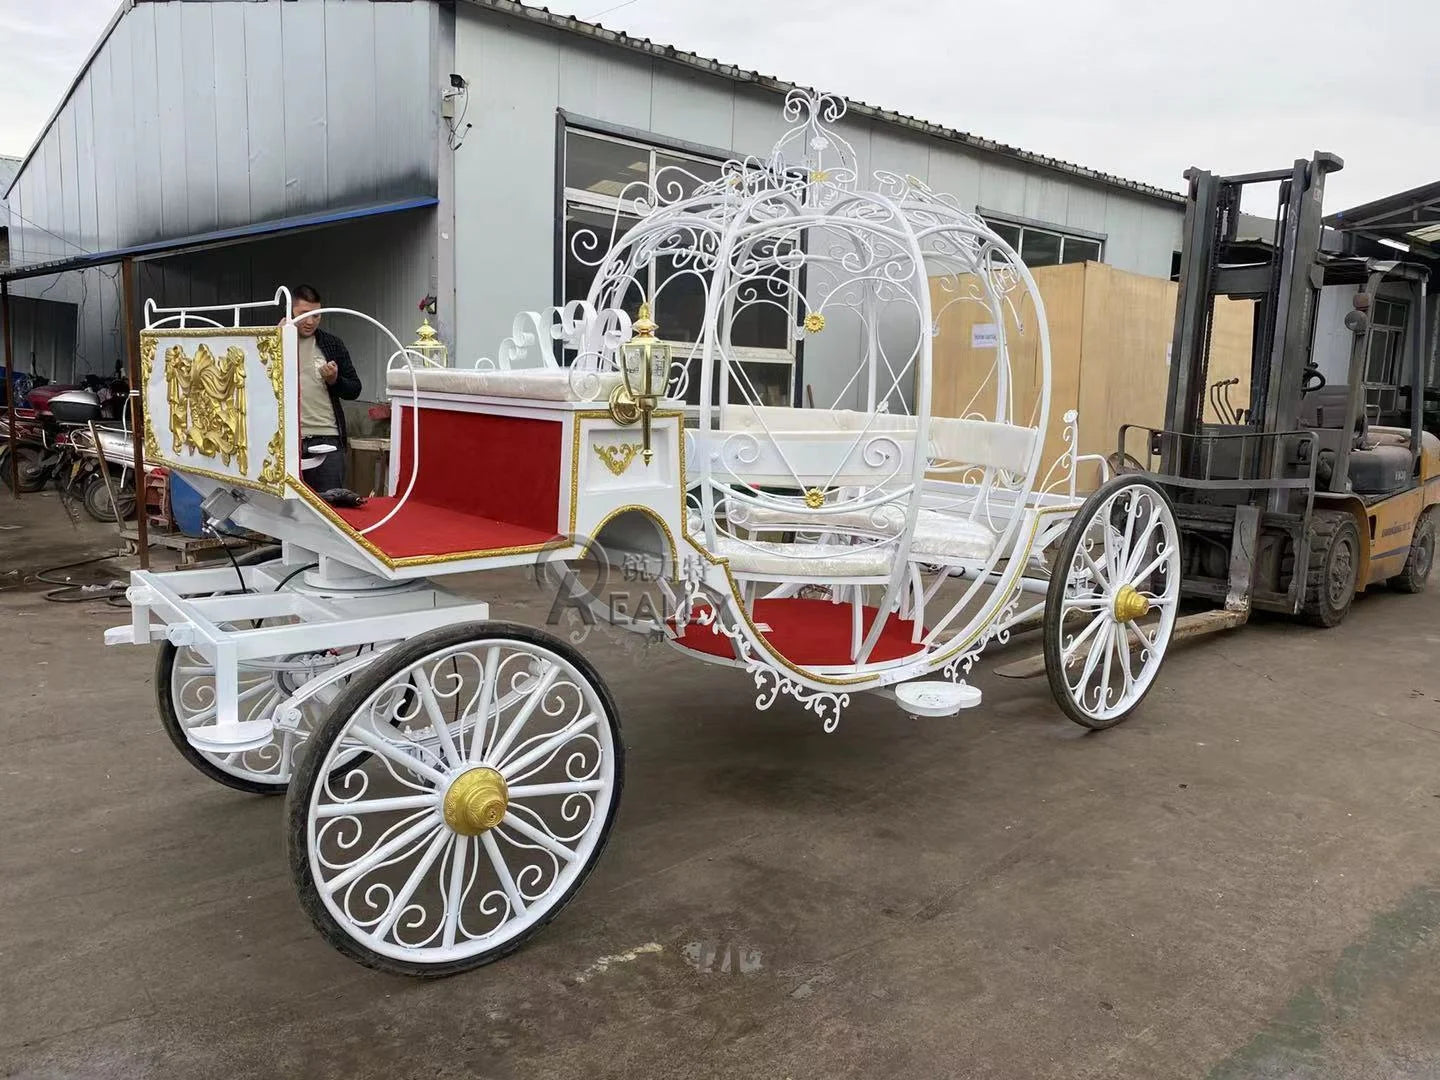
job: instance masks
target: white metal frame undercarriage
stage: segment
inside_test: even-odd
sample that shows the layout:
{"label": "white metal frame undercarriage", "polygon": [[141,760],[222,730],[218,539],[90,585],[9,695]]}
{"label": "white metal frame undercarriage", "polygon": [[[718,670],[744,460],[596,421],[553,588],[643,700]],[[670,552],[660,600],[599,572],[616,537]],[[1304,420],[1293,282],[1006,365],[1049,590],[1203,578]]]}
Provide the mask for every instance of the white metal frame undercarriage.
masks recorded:
{"label": "white metal frame undercarriage", "polygon": [[[215,670],[215,722],[187,729],[186,738],[199,750],[220,755],[257,749],[271,742],[276,726],[322,689],[370,664],[391,645],[452,624],[489,619],[489,604],[458,597],[428,580],[391,582],[287,545],[282,559],[258,566],[231,566],[163,572],[133,571],[126,595],[131,607],[131,623],[105,631],[105,643],[145,645],[161,641],[196,650]],[[376,648],[330,668],[325,675],[303,685],[266,718],[239,720],[238,682],[241,665],[248,661],[366,646]],[[298,619],[286,625],[234,628],[236,621]],[[293,575],[296,583],[280,588]],[[242,581],[245,592],[233,591]]]}

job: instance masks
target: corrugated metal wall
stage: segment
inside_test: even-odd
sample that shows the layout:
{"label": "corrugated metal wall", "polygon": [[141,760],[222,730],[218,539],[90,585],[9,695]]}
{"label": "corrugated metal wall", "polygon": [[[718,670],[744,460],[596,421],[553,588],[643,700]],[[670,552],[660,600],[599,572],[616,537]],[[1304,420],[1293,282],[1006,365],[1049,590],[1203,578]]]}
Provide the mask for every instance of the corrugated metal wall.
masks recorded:
{"label": "corrugated metal wall", "polygon": [[[324,210],[437,193],[440,80],[433,49],[442,12],[432,0],[389,0],[383,4],[346,0],[153,0],[138,3],[121,17],[27,162],[9,196],[11,259],[29,262],[162,240]],[[111,268],[16,284],[16,292],[69,301],[81,308],[75,363],[78,371],[107,370],[121,354],[117,271]],[[432,289],[433,266],[423,276],[406,280],[403,292]]]}
{"label": "corrugated metal wall", "polygon": [[[776,95],[556,32],[536,29],[461,4],[456,11],[456,70],[470,80],[471,94],[486,106],[455,160],[458,307],[456,334],[462,356],[492,355],[516,312],[552,304],[555,247],[555,127],[557,110],[670,138],[742,153],[766,154],[784,129]],[[866,121],[842,125],[841,132],[855,147],[862,176],[876,167],[913,175],[968,205],[1107,235],[1105,261],[1121,269],[1168,278],[1172,254],[1178,248],[1184,208],[970,152],[955,144]],[[843,383],[853,368],[844,355],[829,356],[826,350],[851,351],[834,336],[822,336],[807,343],[805,380],[815,383],[816,403],[832,399],[827,371]]]}

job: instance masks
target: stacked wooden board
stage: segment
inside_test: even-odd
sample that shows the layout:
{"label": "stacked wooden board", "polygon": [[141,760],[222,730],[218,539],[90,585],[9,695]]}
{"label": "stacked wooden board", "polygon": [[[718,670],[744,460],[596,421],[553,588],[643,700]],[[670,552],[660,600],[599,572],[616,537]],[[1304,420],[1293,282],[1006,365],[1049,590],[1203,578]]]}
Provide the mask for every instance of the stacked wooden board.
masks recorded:
{"label": "stacked wooden board", "polygon": [[[1112,454],[1117,448],[1117,432],[1123,422],[1163,428],[1177,289],[1175,282],[1120,271],[1101,263],[1087,262],[1033,270],[1044,306],[1051,342],[1051,399],[1044,460],[1046,469],[1064,450],[1064,414],[1072,408],[1080,411],[1080,454]],[[990,311],[977,302],[949,303],[957,294],[931,279],[932,309],[941,311],[934,348],[933,415],[962,416],[975,409],[994,416],[996,388],[994,367],[997,327]],[[1248,400],[1253,302],[1220,299],[1216,306],[1208,382],[1235,377],[1241,381],[1231,388],[1231,400],[1243,407]],[[1012,394],[1015,422],[1031,423],[1040,364],[1036,314],[1028,299],[1018,311],[1004,313],[1004,329],[1014,375]],[[1080,487],[1089,489],[1099,481],[1097,467],[1081,468]],[[1144,461],[1137,441],[1129,452]],[[1207,402],[1206,419],[1219,420]]]}

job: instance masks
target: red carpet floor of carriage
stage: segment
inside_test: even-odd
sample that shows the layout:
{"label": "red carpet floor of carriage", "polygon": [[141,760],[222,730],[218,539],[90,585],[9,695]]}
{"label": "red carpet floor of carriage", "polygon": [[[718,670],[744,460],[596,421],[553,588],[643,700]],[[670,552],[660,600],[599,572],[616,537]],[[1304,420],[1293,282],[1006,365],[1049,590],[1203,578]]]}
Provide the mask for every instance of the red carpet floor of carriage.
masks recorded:
{"label": "red carpet floor of carriage", "polygon": [[[755,601],[753,616],[771,647],[792,663],[804,667],[848,666],[853,663],[851,656],[853,614],[851,605],[823,599],[793,598],[772,598]],[[920,646],[911,641],[914,622],[892,615],[886,622],[871,654],[871,662],[886,662],[901,659],[918,651]],[[730,658],[734,650],[729,639],[705,626],[691,624],[675,644],[698,652]],[[863,607],[862,634],[868,632],[879,613],[875,607]],[[693,619],[708,609],[698,604],[692,611]]]}

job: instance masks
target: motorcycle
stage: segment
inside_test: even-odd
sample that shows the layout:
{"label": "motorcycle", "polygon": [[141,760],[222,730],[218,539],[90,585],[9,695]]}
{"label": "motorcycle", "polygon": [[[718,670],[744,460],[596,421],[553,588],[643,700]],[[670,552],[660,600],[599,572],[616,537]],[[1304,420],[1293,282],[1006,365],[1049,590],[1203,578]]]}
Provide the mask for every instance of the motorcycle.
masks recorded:
{"label": "motorcycle", "polygon": [[[15,457],[18,468],[19,492],[26,493],[40,490],[48,480],[49,470],[46,462],[47,450],[47,435],[41,422],[33,409],[16,408]],[[14,489],[15,478],[12,474],[10,459],[10,429],[7,416],[0,415],[0,473],[7,487]]]}
{"label": "motorcycle", "polygon": [[[135,510],[134,458],[129,432],[123,428],[91,426],[105,417],[101,401],[95,391],[58,388],[51,394],[32,389],[30,398],[33,409],[17,410],[16,447],[20,492],[35,492],[53,481],[64,499],[76,495],[90,516],[105,523],[132,516]],[[12,482],[8,425],[0,424],[5,441],[0,443],[0,474],[8,487]]]}

